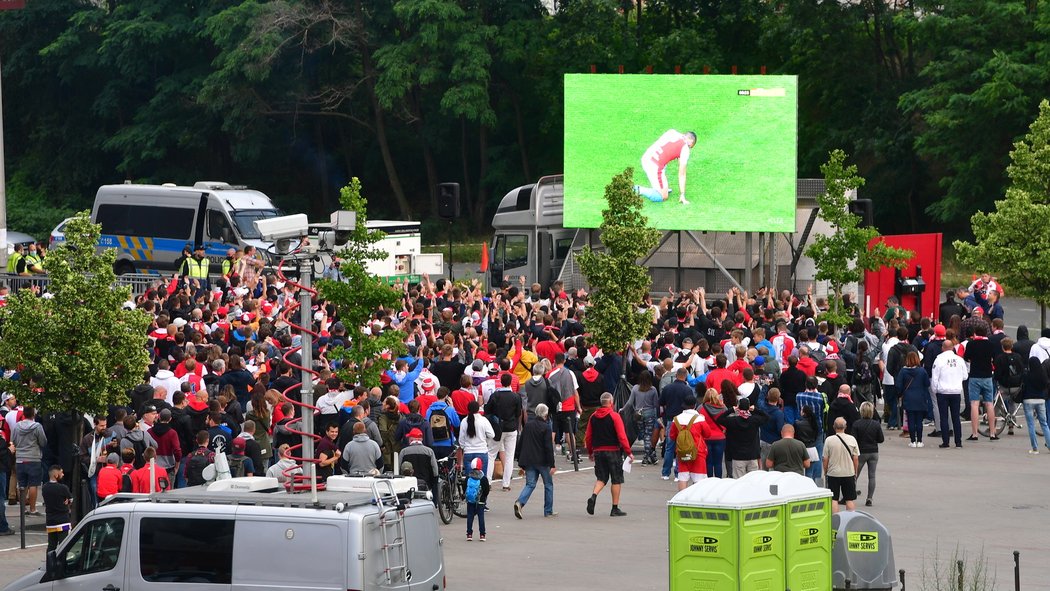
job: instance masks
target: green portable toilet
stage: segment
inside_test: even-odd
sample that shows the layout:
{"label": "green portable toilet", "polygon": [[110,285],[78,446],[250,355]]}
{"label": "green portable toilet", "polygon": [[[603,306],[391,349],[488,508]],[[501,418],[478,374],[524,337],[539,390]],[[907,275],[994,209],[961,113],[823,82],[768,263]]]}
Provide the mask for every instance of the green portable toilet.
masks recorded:
{"label": "green portable toilet", "polygon": [[[813,481],[797,475],[758,471],[736,480],[706,479],[678,493],[669,502],[670,590],[741,591],[773,590],[786,588],[785,533],[787,502],[816,497],[821,494]],[[830,555],[826,563],[830,582]],[[830,497],[830,491],[823,490],[823,494]]]}
{"label": "green portable toilet", "polygon": [[786,588],[792,591],[829,591],[832,587],[832,553],[834,542],[834,532],[832,528],[831,491],[824,488],[818,488],[811,478],[792,473],[785,473],[776,483],[779,495],[785,500],[785,525],[784,529],[786,576]]}

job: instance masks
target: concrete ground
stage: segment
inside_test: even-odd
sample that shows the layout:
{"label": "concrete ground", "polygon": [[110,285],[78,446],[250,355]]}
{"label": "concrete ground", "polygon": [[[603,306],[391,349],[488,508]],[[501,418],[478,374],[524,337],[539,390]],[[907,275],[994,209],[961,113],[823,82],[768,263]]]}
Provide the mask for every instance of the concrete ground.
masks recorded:
{"label": "concrete ground", "polygon": [[[1013,588],[1013,550],[1021,552],[1021,590],[1050,589],[1050,564],[1043,559],[1050,516],[1050,502],[1044,494],[1050,481],[1050,452],[1040,443],[1041,455],[1028,456],[1028,435],[1021,430],[1013,436],[1003,435],[1001,441],[964,442],[964,448],[941,450],[931,441],[924,449],[912,449],[893,431],[881,450],[874,507],[866,510],[883,522],[892,534],[897,568],[906,569],[909,589],[921,589],[922,567],[937,555],[949,561],[956,547],[972,556],[983,551],[1000,589]],[[625,589],[655,590],[668,588],[666,501],[675,493],[674,483],[659,479],[659,468],[636,465],[625,483],[621,506],[629,515],[618,518],[609,517],[610,497],[603,491],[594,517],[584,512],[593,481],[593,472],[586,461],[578,474],[561,458],[558,468],[571,470],[555,476],[555,518],[542,518],[542,488],[537,489],[525,510],[525,520],[515,519],[511,508],[524,482],[514,479],[511,492],[492,491],[487,519],[488,542],[465,542],[465,520],[458,518],[442,529],[449,590],[475,588],[477,581],[520,581],[515,586],[532,579],[549,584],[554,580],[559,590]],[[28,517],[27,550],[19,550],[19,536],[0,537],[0,585],[9,582],[42,563],[46,542],[41,517]],[[8,520],[18,529],[17,507],[7,506]],[[865,490],[867,476],[861,476],[860,487]]]}

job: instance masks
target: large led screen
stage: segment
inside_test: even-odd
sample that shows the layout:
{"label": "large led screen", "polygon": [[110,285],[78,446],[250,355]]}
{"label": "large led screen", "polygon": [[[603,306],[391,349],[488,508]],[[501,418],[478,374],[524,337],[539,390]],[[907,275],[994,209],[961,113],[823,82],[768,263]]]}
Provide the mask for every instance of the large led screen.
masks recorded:
{"label": "large led screen", "polygon": [[748,75],[617,75],[573,74],[565,76],[564,226],[595,229],[602,223],[601,211],[605,208],[604,189],[613,176],[630,167],[634,169],[635,190],[643,197],[643,211],[652,227],[664,230],[795,232],[797,137],[797,77]]}

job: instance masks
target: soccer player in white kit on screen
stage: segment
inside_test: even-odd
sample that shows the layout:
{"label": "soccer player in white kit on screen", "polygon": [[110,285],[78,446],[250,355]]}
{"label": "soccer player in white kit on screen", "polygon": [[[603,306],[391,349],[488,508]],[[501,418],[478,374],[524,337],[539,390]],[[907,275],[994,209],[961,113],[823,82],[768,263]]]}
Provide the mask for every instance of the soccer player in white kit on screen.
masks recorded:
{"label": "soccer player in white kit on screen", "polygon": [[639,187],[639,193],[655,202],[667,200],[670,192],[665,173],[665,168],[671,162],[677,159],[679,164],[678,179],[680,192],[679,197],[679,204],[689,204],[685,197],[686,181],[686,169],[691,150],[695,146],[697,139],[696,133],[690,131],[682,133],[672,129],[667,131],[646,150],[641,159],[642,168],[648,177],[652,189]]}

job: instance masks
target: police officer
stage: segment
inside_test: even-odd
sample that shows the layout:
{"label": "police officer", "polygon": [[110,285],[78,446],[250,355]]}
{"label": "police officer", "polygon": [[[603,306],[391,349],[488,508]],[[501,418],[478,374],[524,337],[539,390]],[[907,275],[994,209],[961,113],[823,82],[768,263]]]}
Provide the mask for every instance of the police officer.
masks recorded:
{"label": "police officer", "polygon": [[21,244],[15,244],[13,248],[14,250],[8,259],[6,272],[10,274],[14,274],[18,273],[17,269],[19,261],[23,256],[23,248]]}
{"label": "police officer", "polygon": [[207,289],[210,261],[205,255],[203,244],[196,244],[194,248],[193,256],[186,259],[183,263],[183,269],[181,274],[190,282],[196,280],[201,289]]}

